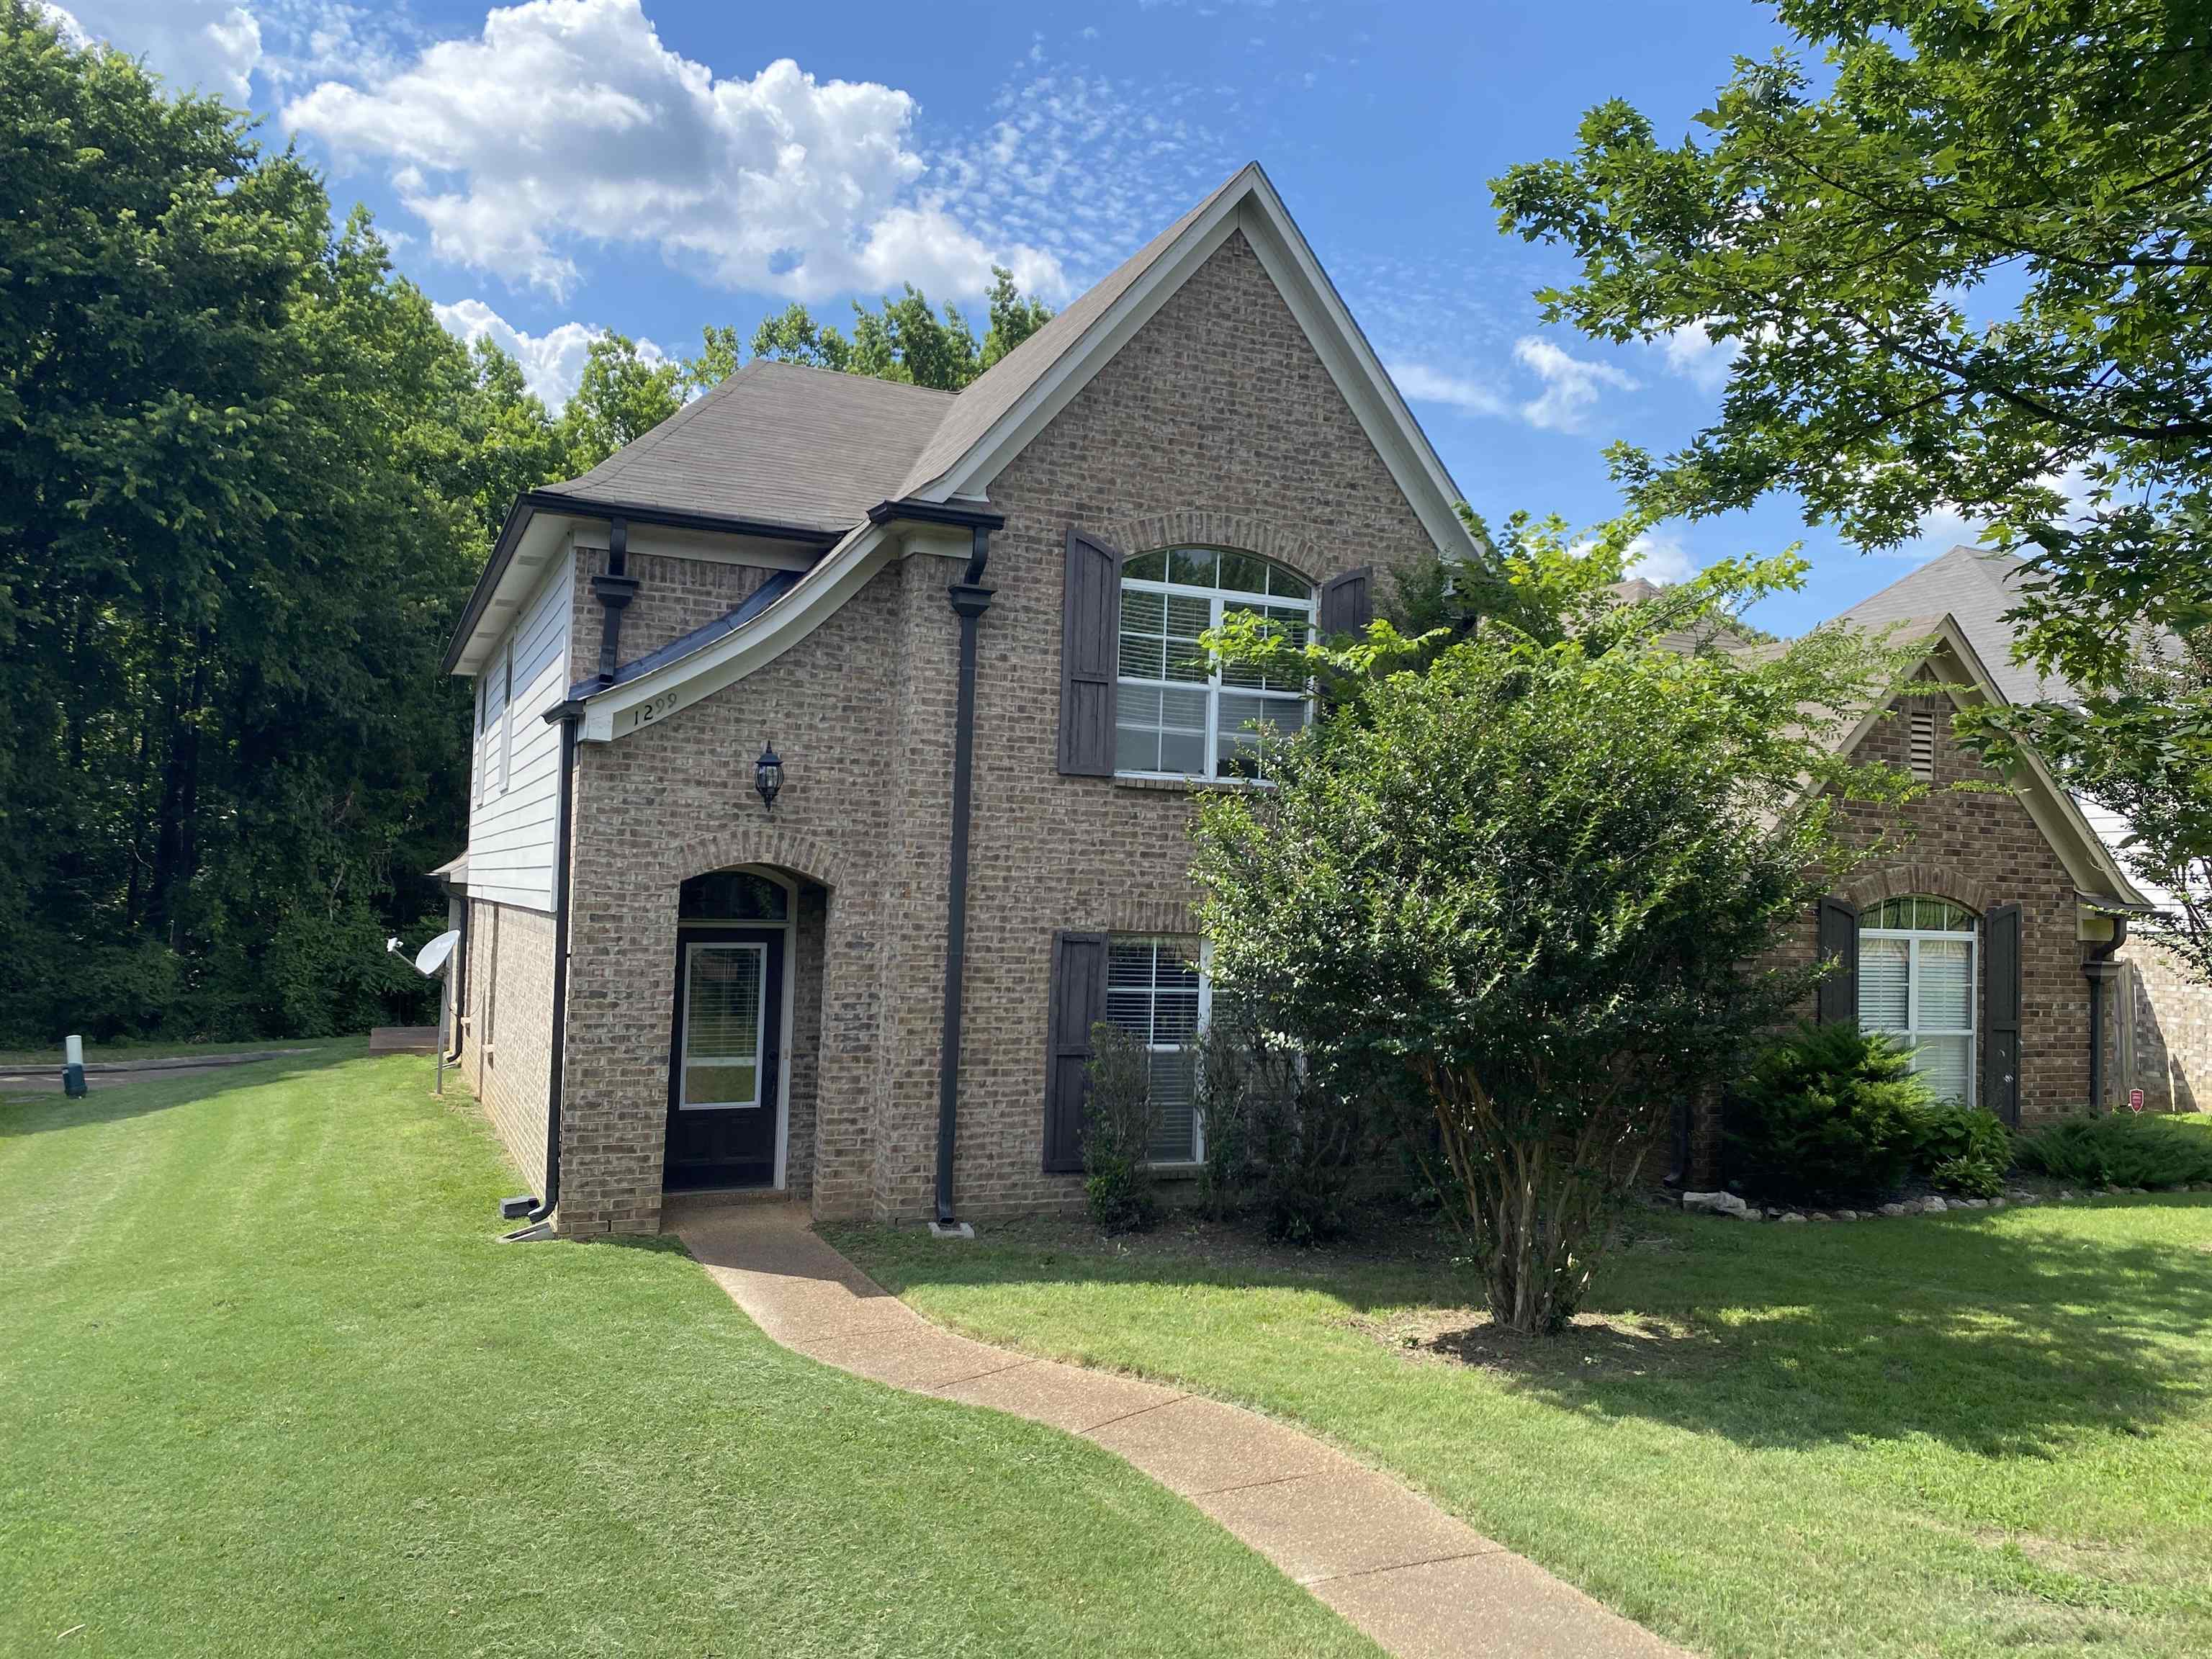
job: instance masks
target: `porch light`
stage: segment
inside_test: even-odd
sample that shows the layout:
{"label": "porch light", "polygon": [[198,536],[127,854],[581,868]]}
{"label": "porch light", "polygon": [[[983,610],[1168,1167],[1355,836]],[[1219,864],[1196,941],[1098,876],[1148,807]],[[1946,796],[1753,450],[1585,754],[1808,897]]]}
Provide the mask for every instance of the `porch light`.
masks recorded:
{"label": "porch light", "polygon": [[764,808],[772,813],[773,804],[782,786],[783,765],[769,741],[765,746],[755,767],[755,787],[763,801]]}

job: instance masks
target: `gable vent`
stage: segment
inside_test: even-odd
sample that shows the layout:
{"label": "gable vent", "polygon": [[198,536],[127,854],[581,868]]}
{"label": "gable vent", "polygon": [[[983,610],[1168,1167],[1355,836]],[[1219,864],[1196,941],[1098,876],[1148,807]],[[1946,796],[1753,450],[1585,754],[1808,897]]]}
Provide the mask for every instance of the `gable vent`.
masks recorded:
{"label": "gable vent", "polygon": [[1936,714],[1933,709],[1916,708],[1910,711],[1908,765],[1912,775],[1921,780],[1933,781],[1935,775]]}

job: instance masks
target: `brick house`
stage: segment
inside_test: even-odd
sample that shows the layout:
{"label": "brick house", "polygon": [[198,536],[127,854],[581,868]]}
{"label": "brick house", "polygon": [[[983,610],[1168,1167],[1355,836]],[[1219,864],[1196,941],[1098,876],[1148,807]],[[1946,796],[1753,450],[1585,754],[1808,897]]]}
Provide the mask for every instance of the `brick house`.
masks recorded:
{"label": "brick house", "polygon": [[[2102,1104],[2124,1101],[2130,1090],[2142,1090],[2148,1109],[2188,1111],[2212,1109],[2212,990],[2193,978],[2173,953],[2138,933],[2114,952],[2111,993],[2112,1039]],[[1960,545],[1919,567],[1844,612],[1840,620],[1875,628],[1914,616],[1947,613],[1971,645],[2001,695],[2014,701],[2070,701],[2077,695],[2070,684],[2011,660],[2015,635],[2006,616],[2018,603],[2023,562],[2013,556]],[[2130,830],[2125,822],[2093,803],[2081,802],[2081,813],[2116,860]],[[2176,903],[2173,895],[2145,887],[2142,895],[2151,905],[2171,909]]]}
{"label": "brick house", "polygon": [[[465,1066],[538,1204],[564,1233],[657,1231],[664,1193],[702,1188],[782,1190],[823,1217],[971,1218],[1068,1204],[1079,1195],[1081,1073],[1092,1023],[1109,1017],[1146,1042],[1170,1110],[1155,1157],[1188,1165],[1203,1149],[1188,1101],[1188,1039],[1206,1014],[1184,834],[1196,789],[1245,787],[1249,726],[1304,720],[1303,690],[1212,673],[1193,643],[1228,608],[1261,608],[1289,627],[1356,627],[1391,596],[1393,574],[1472,553],[1454,484],[1262,173],[1243,169],[958,395],[756,361],[588,474],[517,501],[447,656],[478,692],[460,982]],[[2051,1018],[2083,1021],[2079,938],[2096,926],[2072,893],[2109,890],[2062,823],[2014,803],[1985,828],[2006,849],[1994,865],[1965,820],[1911,879],[1990,917],[2017,902],[2024,987],[2051,978]],[[2024,1109],[2081,1097],[2054,1024],[2049,1079],[2022,1087]],[[1860,895],[1861,951],[1887,951],[1873,891]],[[2021,1038],[2031,1069],[2045,1059],[2041,1033]]]}

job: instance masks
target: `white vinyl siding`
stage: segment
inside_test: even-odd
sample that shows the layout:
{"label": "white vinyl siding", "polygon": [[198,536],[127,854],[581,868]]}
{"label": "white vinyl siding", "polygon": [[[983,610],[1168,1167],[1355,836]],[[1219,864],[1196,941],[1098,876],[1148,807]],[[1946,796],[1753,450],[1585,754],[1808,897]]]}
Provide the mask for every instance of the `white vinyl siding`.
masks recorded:
{"label": "white vinyl siding", "polygon": [[560,745],[558,728],[543,720],[544,712],[564,697],[570,680],[568,656],[574,562],[565,555],[554,560],[545,579],[520,610],[515,624],[485,663],[477,744],[478,785],[471,809],[468,856],[471,897],[546,912],[553,908],[553,865]]}
{"label": "white vinyl siding", "polygon": [[1914,1069],[1925,1078],[1938,1098],[1971,1102],[1974,1099],[1978,927],[1972,913],[1948,900],[1916,896],[1888,900],[1863,917],[1859,952],[1857,1020],[1863,1030],[1884,1031],[1914,1048]]}

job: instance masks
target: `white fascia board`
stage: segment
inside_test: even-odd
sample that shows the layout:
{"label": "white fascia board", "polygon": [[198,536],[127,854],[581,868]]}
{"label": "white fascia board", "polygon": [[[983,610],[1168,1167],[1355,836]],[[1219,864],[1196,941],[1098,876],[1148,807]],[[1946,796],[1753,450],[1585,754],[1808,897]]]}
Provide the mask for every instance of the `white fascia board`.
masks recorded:
{"label": "white fascia board", "polygon": [[646,675],[592,696],[586,702],[579,736],[586,742],[608,742],[653,723],[756,672],[805,638],[889,563],[895,552],[894,538],[872,524],[858,526],[805,573],[790,592],[749,623]]}

